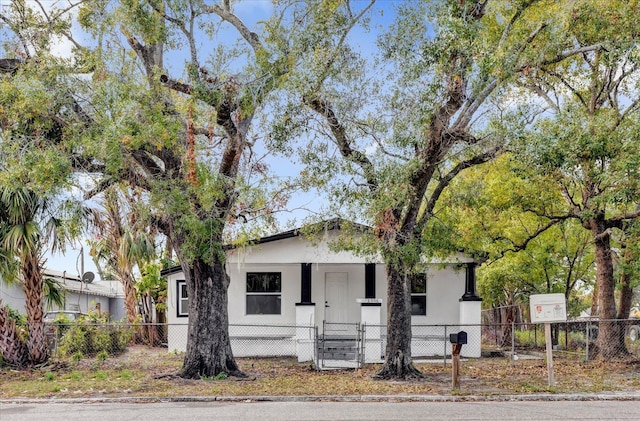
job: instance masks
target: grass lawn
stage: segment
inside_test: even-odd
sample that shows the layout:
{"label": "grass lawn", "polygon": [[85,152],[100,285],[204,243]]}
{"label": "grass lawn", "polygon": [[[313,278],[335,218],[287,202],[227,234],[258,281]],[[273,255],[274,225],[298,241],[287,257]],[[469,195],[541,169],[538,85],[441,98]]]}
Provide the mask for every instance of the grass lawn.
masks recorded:
{"label": "grass lawn", "polygon": [[177,376],[183,356],[170,353],[165,349],[151,349],[141,346],[132,346],[120,357],[103,360],[94,358],[77,361],[60,361],[44,367],[27,371],[20,371],[0,367],[0,399],[23,398],[118,397],[230,396],[298,395],[303,396],[338,395],[410,395],[433,394],[482,395],[543,393],[584,393],[640,390],[640,363],[637,359],[613,362],[580,362],[560,359],[554,360],[555,388],[548,388],[546,362],[540,359],[511,361],[506,358],[488,358],[463,360],[461,366],[460,390],[451,391],[451,365],[441,362],[415,364],[427,377],[419,381],[382,381],[371,378],[380,369],[379,365],[366,365],[363,369],[351,370],[316,371],[310,363],[298,363],[294,358],[241,358],[237,360],[242,370],[248,374],[248,379],[221,379],[185,380]]}

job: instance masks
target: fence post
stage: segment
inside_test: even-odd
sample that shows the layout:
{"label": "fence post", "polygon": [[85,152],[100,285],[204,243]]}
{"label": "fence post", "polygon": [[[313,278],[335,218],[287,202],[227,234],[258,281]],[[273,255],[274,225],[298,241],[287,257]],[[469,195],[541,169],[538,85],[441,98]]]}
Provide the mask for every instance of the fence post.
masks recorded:
{"label": "fence post", "polygon": [[363,367],[365,362],[366,342],[366,323],[363,323],[361,329],[361,339],[360,358],[360,362],[359,367],[361,368]]}
{"label": "fence post", "polygon": [[447,331],[447,325],[445,325],[444,328],[444,343],[443,362],[443,366],[446,368],[447,347],[447,336],[448,338]]}
{"label": "fence post", "polygon": [[511,350],[511,362],[513,365],[513,362],[515,358],[515,323],[516,322],[512,321],[512,327],[511,325],[512,330]]}
{"label": "fence post", "polygon": [[589,355],[590,337],[590,330],[591,332],[590,325],[590,321],[587,321],[586,326],[585,339],[586,337],[586,361],[589,361]]}

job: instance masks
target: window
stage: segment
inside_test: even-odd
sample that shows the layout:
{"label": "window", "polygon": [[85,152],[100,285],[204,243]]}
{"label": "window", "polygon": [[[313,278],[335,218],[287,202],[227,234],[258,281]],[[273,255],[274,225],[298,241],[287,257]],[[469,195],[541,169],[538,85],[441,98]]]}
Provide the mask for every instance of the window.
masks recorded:
{"label": "window", "polygon": [[281,314],[281,272],[255,272],[253,273],[247,273],[246,292],[246,315],[256,314],[265,315]]}
{"label": "window", "polygon": [[177,280],[177,317],[188,317],[188,299],[186,282],[183,280]]}
{"label": "window", "polygon": [[426,316],[426,303],[427,305],[426,294],[427,278],[426,273],[416,274],[411,276],[411,312],[412,316]]}

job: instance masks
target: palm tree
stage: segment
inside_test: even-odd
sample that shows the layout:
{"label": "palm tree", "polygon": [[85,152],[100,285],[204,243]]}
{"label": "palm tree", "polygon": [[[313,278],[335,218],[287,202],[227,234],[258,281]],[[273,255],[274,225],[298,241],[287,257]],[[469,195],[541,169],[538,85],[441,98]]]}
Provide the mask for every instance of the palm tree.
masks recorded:
{"label": "palm tree", "polygon": [[26,341],[29,362],[35,364],[45,362],[48,357],[43,316],[44,308],[41,245],[42,234],[36,220],[44,205],[42,199],[34,192],[26,188],[18,188],[4,187],[0,192],[0,219],[2,223],[0,230],[0,246],[4,251],[5,258],[19,261],[19,268],[26,297],[25,309],[26,307],[28,333]]}
{"label": "palm tree", "polygon": [[0,299],[0,354],[2,362],[17,367],[22,367],[28,364],[28,353],[25,345],[20,336],[15,320],[9,316],[9,309],[3,305],[2,301]]}
{"label": "palm tree", "polygon": [[129,323],[137,322],[139,299],[138,301],[134,270],[137,265],[139,270],[146,263],[156,258],[156,252],[153,234],[142,220],[139,212],[135,205],[136,200],[134,192],[122,186],[115,185],[104,192],[103,211],[93,210],[91,221],[96,231],[97,239],[91,242],[91,253],[98,268],[102,271],[103,262],[107,271],[119,279],[123,286],[125,297],[125,308]]}
{"label": "palm tree", "polygon": [[64,244],[64,238],[59,234],[65,230],[60,220],[51,215],[52,202],[46,197],[26,187],[0,186],[0,273],[5,281],[21,281],[26,298],[25,307],[27,318],[27,336],[22,347],[19,343],[23,341],[6,313],[0,310],[0,345],[5,360],[19,366],[40,364],[48,359],[44,319],[45,289],[54,302],[60,302],[60,294],[50,289],[55,286],[43,278],[43,252],[51,240],[51,250],[55,252]]}

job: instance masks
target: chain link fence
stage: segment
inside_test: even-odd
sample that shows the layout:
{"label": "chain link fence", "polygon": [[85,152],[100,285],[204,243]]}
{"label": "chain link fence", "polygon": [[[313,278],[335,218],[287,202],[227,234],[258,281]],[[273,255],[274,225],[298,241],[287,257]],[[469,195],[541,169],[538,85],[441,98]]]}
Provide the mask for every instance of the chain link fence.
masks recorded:
{"label": "chain link fence", "polygon": [[[557,323],[551,323],[551,339],[554,356],[577,359],[587,361],[601,356],[605,358],[640,358],[640,319],[606,320],[590,319]],[[544,324],[517,323],[487,324],[482,326],[483,349],[488,353],[495,352],[502,352],[514,358],[525,355],[537,355],[545,350],[546,345]]]}
{"label": "chain link fence", "polygon": [[[326,324],[322,326],[269,325],[229,325],[229,333],[233,352],[235,357],[297,357],[299,361],[317,361],[319,338],[337,338],[351,336],[358,341],[359,351],[366,363],[383,362],[387,343],[387,329],[386,325]],[[461,356],[470,358],[495,357],[519,358],[525,356],[544,358],[545,342],[544,325],[525,323],[504,323],[500,324],[465,325],[412,325],[411,353],[415,360],[442,360],[445,364],[451,356],[452,348],[450,335],[464,331],[466,335],[466,343],[462,348]],[[101,354],[105,356],[116,356],[124,352],[130,344],[143,344],[167,348],[167,352],[184,352],[187,345],[188,328],[187,324],[165,325],[108,323],[104,324],[83,322],[65,323],[47,324],[47,337],[51,354],[55,358],[87,358]],[[640,319],[623,320],[585,320],[551,324],[552,341],[554,358],[568,358],[585,361],[591,360],[601,356],[605,359],[620,357],[640,358]]]}
{"label": "chain link fence", "polygon": [[[169,352],[184,352],[187,346],[188,324],[151,324],[93,323],[78,321],[70,323],[55,322],[47,325],[47,337],[50,353],[54,358],[76,358],[92,357],[103,352],[107,356],[118,356],[131,344],[142,344],[167,348]],[[300,342],[306,342],[312,350],[315,339],[315,327],[309,326],[281,325],[229,325],[229,334],[234,357],[270,357],[297,356],[300,350]]]}

